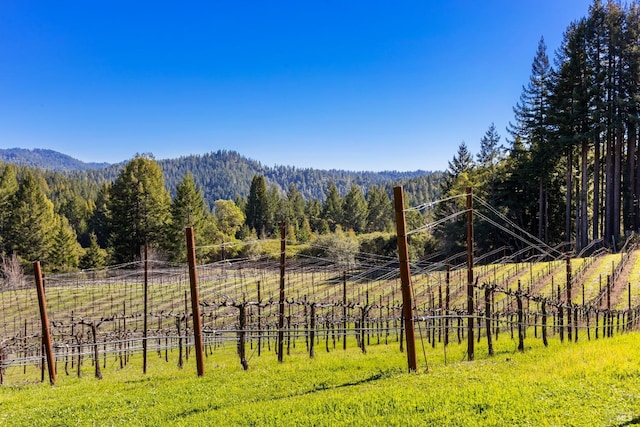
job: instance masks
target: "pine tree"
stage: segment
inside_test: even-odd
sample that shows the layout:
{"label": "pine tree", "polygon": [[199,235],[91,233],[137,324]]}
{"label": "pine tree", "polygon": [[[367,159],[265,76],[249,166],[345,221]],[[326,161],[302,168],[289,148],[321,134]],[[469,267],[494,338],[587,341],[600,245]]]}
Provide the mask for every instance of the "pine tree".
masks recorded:
{"label": "pine tree", "polygon": [[551,129],[549,121],[550,103],[552,85],[550,64],[546,51],[546,45],[543,38],[541,38],[532,64],[532,70],[528,85],[522,88],[522,93],[519,101],[514,109],[515,124],[510,124],[508,130],[513,140],[518,139],[521,144],[532,153],[530,159],[533,163],[529,165],[517,165],[521,167],[530,168],[534,175],[529,175],[526,179],[537,184],[538,204],[538,238],[546,240],[548,236],[548,194],[550,177],[554,163],[552,157],[555,151],[549,143]]}
{"label": "pine tree", "polygon": [[260,175],[255,175],[252,181],[245,211],[247,225],[260,236],[265,234],[269,225],[269,204],[264,176]]}
{"label": "pine tree", "polygon": [[394,213],[393,206],[389,197],[383,187],[377,186],[371,186],[367,195],[367,226],[366,230],[369,232],[384,231],[388,231],[394,222]]}
{"label": "pine tree", "polygon": [[51,250],[55,233],[55,226],[56,220],[52,202],[47,198],[36,176],[31,171],[26,171],[10,201],[10,211],[7,223],[6,244],[9,252],[14,252],[26,262],[40,261],[45,263]]}
{"label": "pine tree", "polygon": [[188,172],[176,188],[176,195],[171,204],[171,221],[169,243],[170,241],[171,258],[176,261],[186,261],[186,252],[185,227],[193,227],[197,246],[203,245],[206,241],[206,224],[209,213],[201,190],[197,188],[193,176]]}
{"label": "pine tree", "polygon": [[342,226],[348,230],[353,230],[356,234],[365,231],[368,212],[367,211],[367,203],[362,191],[358,185],[353,184],[349,191],[344,197],[342,205]]}
{"label": "pine tree", "polygon": [[109,210],[111,214],[111,245],[116,263],[129,262],[139,258],[141,248],[147,243],[159,249],[166,244],[166,227],[170,218],[170,199],[168,191],[164,187],[164,182],[162,172],[159,165],[151,158],[138,155],[127,164],[114,183],[111,189]]}
{"label": "pine tree", "polygon": [[342,207],[342,201],[335,183],[331,181],[328,186],[326,199],[323,206],[322,217],[328,224],[331,231],[335,231],[337,226],[342,223],[343,214]]}
{"label": "pine tree", "polygon": [[91,233],[89,237],[90,242],[89,246],[81,257],[79,261],[79,267],[84,270],[91,269],[99,269],[104,267],[106,263],[106,251],[99,246],[96,235]]}
{"label": "pine tree", "polygon": [[5,248],[8,229],[8,223],[11,210],[11,203],[12,197],[18,189],[18,183],[16,178],[15,167],[8,164],[0,164],[0,254],[6,253],[6,246]]}
{"label": "pine tree", "polygon": [[80,247],[77,241],[77,236],[75,231],[70,225],[65,216],[58,216],[56,219],[56,229],[52,247],[46,265],[48,270],[55,272],[64,272],[73,271],[77,269],[79,262]]}
{"label": "pine tree", "polygon": [[111,218],[110,207],[111,201],[110,203],[111,184],[104,184],[98,192],[95,202],[95,206],[90,217],[88,227],[88,232],[95,235],[99,246],[104,249],[109,245]]}

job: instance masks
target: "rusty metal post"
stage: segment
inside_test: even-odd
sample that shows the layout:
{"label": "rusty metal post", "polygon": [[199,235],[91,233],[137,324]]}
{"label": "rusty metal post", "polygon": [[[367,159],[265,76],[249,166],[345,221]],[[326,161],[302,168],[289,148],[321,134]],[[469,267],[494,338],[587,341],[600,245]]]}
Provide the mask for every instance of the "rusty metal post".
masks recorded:
{"label": "rusty metal post", "polygon": [[199,298],[195,248],[195,240],[193,227],[187,227],[185,231],[186,233],[187,253],[188,257],[189,273],[191,296],[191,301],[193,321],[193,329],[196,358],[197,372],[198,376],[204,376],[204,368],[203,345]]}
{"label": "rusty metal post", "polygon": [[36,286],[42,327],[42,340],[46,355],[47,365],[49,374],[49,378],[51,385],[55,385],[56,380],[55,363],[50,331],[48,316],[46,306],[46,301],[40,263],[41,262],[37,261],[33,263]]}
{"label": "rusty metal post", "polygon": [[280,281],[279,304],[278,331],[278,341],[277,348],[278,362],[282,363],[283,361],[284,328],[285,314],[285,271],[286,249],[286,223],[282,221],[280,230],[281,238],[281,246],[280,269]]}
{"label": "rusty metal post", "polygon": [[147,370],[147,353],[148,345],[147,341],[148,333],[148,246],[146,242],[144,245],[144,267],[143,300],[144,300],[143,313],[143,374],[146,374]]}
{"label": "rusty metal post", "polygon": [[474,277],[473,272],[473,210],[472,191],[471,187],[466,187],[466,202],[467,234],[467,306],[468,312],[467,339],[467,353],[469,361],[474,361],[474,290],[473,281]]}
{"label": "rusty metal post", "polygon": [[567,308],[568,315],[567,318],[567,338],[570,343],[572,340],[572,308],[573,310],[572,301],[572,273],[570,259],[569,255],[567,255],[566,260],[566,286]]}
{"label": "rusty metal post", "polygon": [[491,304],[492,298],[492,294],[491,296],[493,290],[491,286],[487,284],[484,290],[485,292],[484,298],[485,300],[485,319],[486,331],[488,350],[488,355],[493,357],[494,353],[491,328],[492,317]]}
{"label": "rusty metal post", "polygon": [[261,282],[259,279],[257,282],[257,296],[258,300],[257,311],[257,326],[258,332],[257,347],[258,345],[257,352],[258,356],[262,355],[261,354],[262,340],[262,326],[261,322],[262,310],[261,303],[262,305],[261,292]]}
{"label": "rusty metal post", "polygon": [[343,307],[343,350],[346,350],[347,346],[347,326],[348,328],[347,319],[347,276],[346,271],[343,271],[343,297],[342,301]]}
{"label": "rusty metal post", "polygon": [[415,333],[413,313],[413,308],[408,250],[408,246],[404,208],[404,199],[402,186],[398,186],[394,188],[394,197],[395,213],[397,229],[397,240],[403,303],[403,315],[406,338],[408,366],[409,371],[417,371],[417,362],[415,344]]}
{"label": "rusty metal post", "polygon": [[448,262],[446,265],[446,277],[445,282],[446,286],[445,295],[445,327],[444,344],[445,348],[449,343],[449,331],[450,321],[449,317],[450,301],[450,265]]}

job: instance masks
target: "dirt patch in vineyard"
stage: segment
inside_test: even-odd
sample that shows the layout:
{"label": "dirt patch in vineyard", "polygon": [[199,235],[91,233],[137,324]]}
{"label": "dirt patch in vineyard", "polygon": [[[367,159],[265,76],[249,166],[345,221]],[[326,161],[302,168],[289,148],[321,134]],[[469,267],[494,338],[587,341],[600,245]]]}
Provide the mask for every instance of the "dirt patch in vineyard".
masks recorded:
{"label": "dirt patch in vineyard", "polygon": [[[640,254],[640,250],[634,250],[631,255],[627,263],[621,272],[613,286],[611,292],[611,304],[613,309],[620,302],[628,288],[629,279],[631,271],[633,267],[638,261]],[[606,299],[603,299],[602,306],[606,308]]]}

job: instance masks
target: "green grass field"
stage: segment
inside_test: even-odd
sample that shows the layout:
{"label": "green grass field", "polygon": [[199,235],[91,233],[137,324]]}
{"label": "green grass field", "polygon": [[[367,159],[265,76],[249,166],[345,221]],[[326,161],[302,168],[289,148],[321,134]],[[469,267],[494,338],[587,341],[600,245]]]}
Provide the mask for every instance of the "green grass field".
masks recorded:
{"label": "green grass field", "polygon": [[110,355],[102,380],[94,379],[89,362],[81,379],[59,372],[57,386],[39,383],[39,372],[32,366],[25,376],[21,367],[10,368],[6,375],[7,386],[0,387],[0,426],[177,425],[333,426],[340,425],[495,426],[625,426],[640,423],[640,334],[635,332],[605,339],[562,344],[554,339],[546,349],[539,340],[529,339],[524,355],[515,351],[515,343],[505,333],[496,344],[496,355],[489,359],[482,344],[476,350],[476,362],[464,362],[464,345],[449,345],[446,365],[442,346],[425,349],[429,370],[419,345],[419,373],[407,373],[406,354],[399,352],[397,344],[370,346],[366,355],[354,347],[345,350],[319,351],[312,360],[300,348],[279,365],[273,352],[251,357],[249,371],[242,371],[233,346],[220,348],[207,358],[205,377],[197,378],[194,357],[181,370],[176,367],[176,353],[169,353],[169,362],[152,354],[147,375],[142,375],[141,360],[134,357],[123,370]]}

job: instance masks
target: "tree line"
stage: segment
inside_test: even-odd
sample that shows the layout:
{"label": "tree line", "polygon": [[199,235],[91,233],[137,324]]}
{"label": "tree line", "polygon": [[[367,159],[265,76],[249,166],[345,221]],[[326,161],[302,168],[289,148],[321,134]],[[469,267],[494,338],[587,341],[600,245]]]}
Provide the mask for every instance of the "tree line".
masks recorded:
{"label": "tree line", "polygon": [[[329,252],[339,250],[356,253],[359,246],[355,236],[370,234],[371,244],[385,248],[387,253],[393,254],[393,209],[390,195],[392,184],[371,186],[366,190],[354,183],[343,196],[333,181],[329,182],[324,199],[305,198],[293,182],[284,193],[275,185],[268,185],[264,175],[253,176],[247,197],[215,200],[211,207],[192,174],[188,172],[170,193],[160,163],[150,155],[138,155],[125,164],[112,182],[102,182],[0,162],[0,249],[5,277],[18,261],[26,270],[35,259],[41,261],[46,271],[61,272],[102,267],[109,264],[125,263],[140,259],[142,246],[147,244],[155,256],[170,262],[184,262],[186,258],[184,228],[194,227],[201,262],[254,255],[258,249],[255,241],[279,237],[279,224],[287,223],[287,240],[296,243],[307,243],[315,239]],[[425,181],[431,183],[432,177],[412,179],[414,194],[419,195]]]}
{"label": "tree line", "polygon": [[[496,210],[545,243],[579,251],[594,240],[603,239],[605,244],[614,247],[624,235],[640,229],[640,172],[639,168],[640,74],[640,6],[634,1],[624,6],[616,1],[603,2],[595,0],[590,7],[588,16],[571,23],[566,30],[561,44],[550,62],[543,37],[539,43],[533,60],[531,74],[514,109],[514,119],[507,129],[507,146],[500,145],[500,137],[494,126],[490,126],[481,143],[480,151],[475,159],[464,143],[459,148],[445,174],[443,192],[445,196],[459,194],[469,185]],[[480,227],[476,234],[477,249],[482,252],[506,244],[517,247],[523,244],[488,227]],[[463,246],[462,219],[458,218],[438,231],[443,250],[453,252]],[[438,218],[445,218],[454,210],[462,208],[463,203],[459,200],[438,208]]]}

